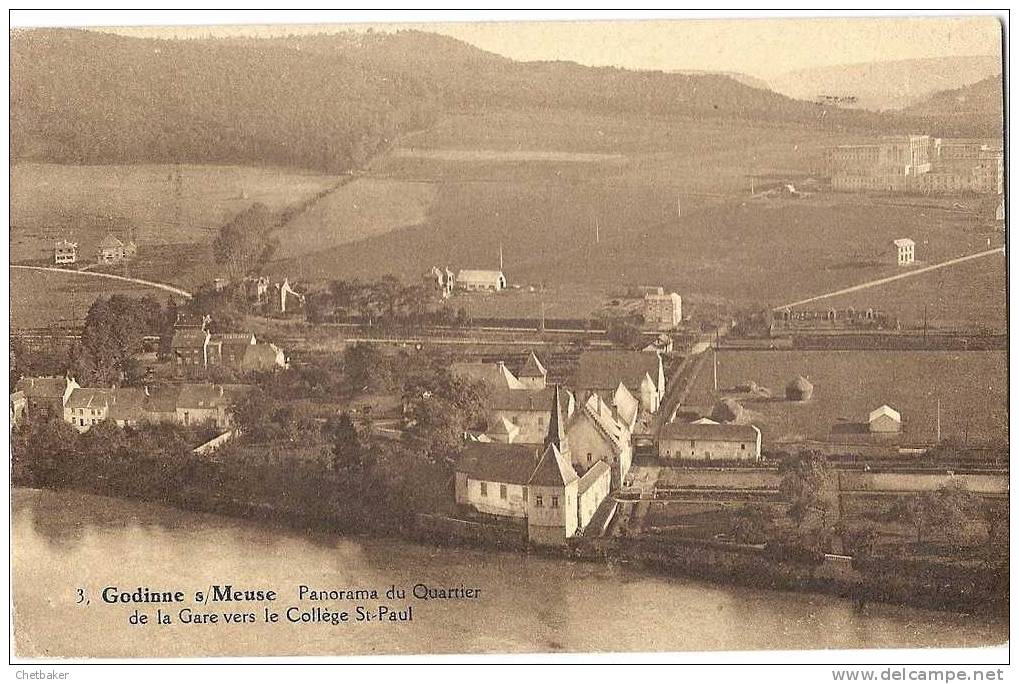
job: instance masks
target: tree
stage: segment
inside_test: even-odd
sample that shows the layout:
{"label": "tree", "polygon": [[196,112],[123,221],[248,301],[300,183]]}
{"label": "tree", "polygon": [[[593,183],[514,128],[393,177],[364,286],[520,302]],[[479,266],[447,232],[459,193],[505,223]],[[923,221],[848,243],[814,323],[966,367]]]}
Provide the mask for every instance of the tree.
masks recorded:
{"label": "tree", "polygon": [[278,224],[277,218],[269,208],[261,203],[256,203],[241,212],[221,227],[212,245],[213,255],[215,263],[221,266],[232,279],[237,279],[268,261],[275,249],[276,243],[271,234]]}
{"label": "tree", "polygon": [[766,541],[766,533],[772,521],[770,514],[761,506],[743,506],[733,517],[730,532],[731,537],[739,544],[760,544]]}
{"label": "tree", "polygon": [[378,346],[372,343],[359,342],[347,348],[344,354],[344,368],[346,377],[350,386],[356,390],[364,390],[375,391],[387,388],[391,384],[392,376],[392,369],[388,359]]}
{"label": "tree", "polygon": [[785,459],[780,466],[779,471],[783,476],[779,489],[780,496],[789,503],[788,516],[800,527],[808,526],[816,523],[823,528],[828,528],[837,516],[838,496],[836,479],[825,457],[817,452],[802,452]]}
{"label": "tree", "polygon": [[969,521],[977,508],[977,499],[961,482],[951,481],[935,490],[920,492],[906,498],[898,500],[888,511],[886,518],[892,521],[902,522],[910,526],[914,533],[915,542],[919,544],[929,540],[930,533],[937,529],[945,539],[952,539],[962,535]]}
{"label": "tree", "polygon": [[369,457],[369,436],[364,428],[357,425],[349,413],[345,412],[338,416],[331,416],[322,427],[322,433],[330,448],[331,457],[330,470],[335,473],[346,471],[362,472],[370,467],[371,461]]}

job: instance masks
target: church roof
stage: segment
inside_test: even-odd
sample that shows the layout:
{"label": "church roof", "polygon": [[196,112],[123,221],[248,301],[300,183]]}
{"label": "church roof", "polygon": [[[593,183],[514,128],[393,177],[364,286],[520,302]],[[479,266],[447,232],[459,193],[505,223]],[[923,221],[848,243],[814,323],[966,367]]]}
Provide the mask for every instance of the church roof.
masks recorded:
{"label": "church roof", "polygon": [[569,459],[562,454],[555,444],[547,444],[536,468],[527,482],[528,485],[541,486],[565,486],[575,481],[579,478]]}
{"label": "church roof", "polygon": [[566,426],[562,408],[560,386],[555,384],[553,391],[553,395],[550,410],[550,418],[546,435],[544,442],[544,446],[554,445],[559,452],[569,457],[569,445],[566,434]]}

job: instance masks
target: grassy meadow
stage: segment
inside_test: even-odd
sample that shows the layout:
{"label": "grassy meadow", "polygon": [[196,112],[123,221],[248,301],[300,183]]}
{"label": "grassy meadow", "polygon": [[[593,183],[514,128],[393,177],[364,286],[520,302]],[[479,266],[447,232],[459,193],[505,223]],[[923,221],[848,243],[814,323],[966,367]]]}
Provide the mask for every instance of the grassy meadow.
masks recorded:
{"label": "grassy meadow", "polygon": [[[734,394],[727,389],[752,381],[773,391],[773,400],[743,401],[767,443],[828,438],[832,426],[840,422],[865,423],[869,412],[885,403],[902,413],[904,439],[909,442],[933,442],[936,430],[936,404],[941,400],[942,437],[963,440],[975,445],[1008,441],[1007,360],[1006,352],[870,351],[722,351],[718,353],[718,393],[712,390],[712,371],[710,363],[703,365],[684,404],[708,408],[719,398]],[[784,386],[797,375],[804,375],[814,386],[813,399],[802,403],[784,401]]]}

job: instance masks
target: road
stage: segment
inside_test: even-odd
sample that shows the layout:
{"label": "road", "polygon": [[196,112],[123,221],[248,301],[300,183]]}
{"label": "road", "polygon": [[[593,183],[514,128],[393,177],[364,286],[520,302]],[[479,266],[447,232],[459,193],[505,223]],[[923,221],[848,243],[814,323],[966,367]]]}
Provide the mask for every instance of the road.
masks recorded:
{"label": "road", "polygon": [[862,290],[882,285],[899,280],[923,274],[932,271],[1000,253],[1004,255],[1004,246],[976,253],[959,257],[892,276],[882,278],[839,290],[811,297],[794,302],[774,307],[774,311],[796,307],[813,302]]}
{"label": "road", "polygon": [[11,264],[10,269],[18,269],[39,271],[99,278],[104,278],[126,282],[158,289],[189,299],[193,296],[190,293],[184,290],[168,284],[111,274],[51,267],[20,265],[15,265]]}

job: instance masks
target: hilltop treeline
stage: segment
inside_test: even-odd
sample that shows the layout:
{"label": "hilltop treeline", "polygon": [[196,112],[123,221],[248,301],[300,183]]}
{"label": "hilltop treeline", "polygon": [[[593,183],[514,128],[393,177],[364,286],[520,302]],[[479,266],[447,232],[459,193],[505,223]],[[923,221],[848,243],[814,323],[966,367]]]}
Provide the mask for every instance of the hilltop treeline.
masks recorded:
{"label": "hilltop treeline", "polygon": [[850,127],[894,129],[902,122],[888,115],[828,109],[749,86],[722,75],[699,75],[588,67],[566,62],[517,62],[475,48],[451,38],[422,32],[354,33],[288,37],[160,40],[72,30],[21,30],[11,38],[11,158],[72,163],[222,163],[267,164],[340,172],[358,168],[402,133],[428,127],[446,113],[495,107],[569,108],[623,116],[696,116],[797,123],[831,129]]}

